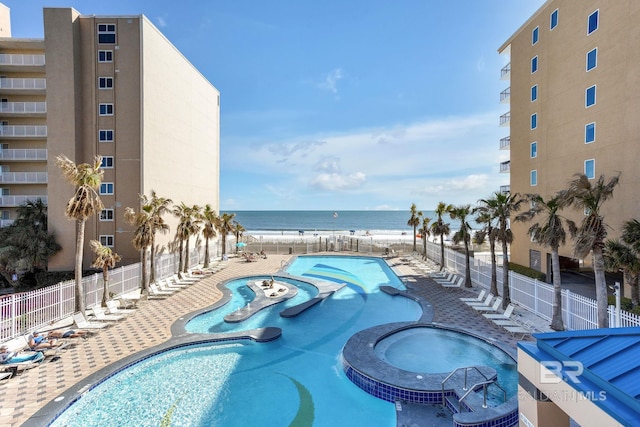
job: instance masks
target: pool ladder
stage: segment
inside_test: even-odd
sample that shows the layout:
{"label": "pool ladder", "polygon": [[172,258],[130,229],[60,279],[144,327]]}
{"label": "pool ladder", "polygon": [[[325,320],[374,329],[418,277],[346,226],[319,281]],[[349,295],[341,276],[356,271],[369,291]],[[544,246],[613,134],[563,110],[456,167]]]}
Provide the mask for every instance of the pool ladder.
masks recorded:
{"label": "pool ladder", "polygon": [[[481,386],[483,387],[483,408],[487,408],[487,389],[489,385],[493,384],[499,388],[503,393],[504,400],[506,403],[506,391],[498,384],[496,379],[490,379],[476,366],[472,366],[468,367],[459,367],[452,371],[441,383],[442,391],[442,403],[443,407],[446,407],[445,384],[455,373],[461,370],[464,370],[464,382],[462,390],[466,392],[458,400],[458,412],[462,412],[462,403],[467,396]],[[484,380],[476,383],[469,387],[467,382],[469,370],[475,370]]]}

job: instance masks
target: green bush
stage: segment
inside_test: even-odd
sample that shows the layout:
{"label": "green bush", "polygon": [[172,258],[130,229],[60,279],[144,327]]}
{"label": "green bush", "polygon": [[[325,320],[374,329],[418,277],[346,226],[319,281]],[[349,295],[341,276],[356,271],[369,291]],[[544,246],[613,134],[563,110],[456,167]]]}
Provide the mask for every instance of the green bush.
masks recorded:
{"label": "green bush", "polygon": [[509,265],[510,270],[522,275],[528,277],[541,281],[546,282],[546,274],[528,267],[513,263],[510,262]]}
{"label": "green bush", "polygon": [[[633,307],[632,300],[629,298],[625,297],[621,297],[621,309],[627,311],[633,312]],[[608,305],[612,305],[615,306],[616,304],[616,297],[613,295],[609,295],[608,298]],[[640,314],[640,313],[636,313],[636,314]]]}

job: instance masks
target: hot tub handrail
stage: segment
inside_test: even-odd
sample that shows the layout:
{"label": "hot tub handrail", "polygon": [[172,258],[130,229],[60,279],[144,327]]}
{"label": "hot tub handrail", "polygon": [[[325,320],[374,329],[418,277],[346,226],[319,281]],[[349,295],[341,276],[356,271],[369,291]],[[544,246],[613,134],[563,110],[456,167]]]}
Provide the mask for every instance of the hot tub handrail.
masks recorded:
{"label": "hot tub handrail", "polygon": [[488,408],[487,401],[487,386],[493,384],[497,386],[503,393],[504,398],[504,402],[506,402],[506,391],[497,383],[495,379],[491,380],[480,382],[475,384],[468,390],[466,392],[458,401],[459,405],[458,410],[460,413],[462,410],[462,402],[466,397],[480,386],[484,387],[483,388],[483,403],[482,408]]}
{"label": "hot tub handrail", "polygon": [[[479,373],[486,381],[490,381],[488,377],[476,366],[470,366],[466,367],[459,367],[455,369],[445,377],[441,383],[442,391],[442,404],[444,408],[446,406],[445,395],[445,384],[454,374],[460,370],[464,370],[464,381],[463,390],[468,390],[467,385],[467,374],[468,370],[473,369]],[[479,385],[482,383],[474,385],[472,389]],[[468,394],[468,392],[464,395]]]}

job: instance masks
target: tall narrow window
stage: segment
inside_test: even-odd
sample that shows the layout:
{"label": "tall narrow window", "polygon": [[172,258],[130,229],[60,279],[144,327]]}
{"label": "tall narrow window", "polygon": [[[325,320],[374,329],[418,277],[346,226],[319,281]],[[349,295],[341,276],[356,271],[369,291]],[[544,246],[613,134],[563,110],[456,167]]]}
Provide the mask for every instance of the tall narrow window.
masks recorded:
{"label": "tall narrow window", "polygon": [[116,44],[116,28],[115,24],[98,24],[98,43],[103,44]]}
{"label": "tall narrow window", "polygon": [[113,87],[113,78],[111,77],[99,77],[99,88],[102,89],[112,89]]}
{"label": "tall narrow window", "polygon": [[113,168],[114,166],[114,157],[112,156],[103,156],[102,159],[101,164],[101,168]]}
{"label": "tall narrow window", "polygon": [[586,125],[585,126],[585,142],[586,144],[594,142],[596,137],[596,124],[597,123],[593,122]]}
{"label": "tall narrow window", "polygon": [[557,9],[553,11],[550,16],[550,30],[553,30],[558,24],[558,9]]}
{"label": "tall narrow window", "polygon": [[535,85],[531,87],[531,102],[533,102],[537,100],[538,94],[538,85]]}
{"label": "tall narrow window", "polygon": [[586,71],[589,71],[597,66],[597,48],[594,48],[594,49],[588,52],[586,58]]}
{"label": "tall narrow window", "polygon": [[531,59],[531,72],[532,74],[536,72],[538,68],[538,56],[536,56]]}
{"label": "tall narrow window", "polygon": [[536,158],[537,156],[537,142],[532,142],[530,146],[530,157],[532,158]]}
{"label": "tall narrow window", "polygon": [[99,130],[99,141],[102,142],[113,142],[114,138],[114,132],[113,130],[109,130],[101,129],[103,130]]}
{"label": "tall narrow window", "polygon": [[595,178],[595,160],[593,159],[589,159],[584,162],[584,173],[587,177],[587,178],[591,179]]}
{"label": "tall narrow window", "polygon": [[112,209],[102,209],[100,213],[100,221],[113,221],[114,217],[114,210]]}
{"label": "tall narrow window", "polygon": [[537,113],[531,114],[530,127],[532,130],[537,128]]}
{"label": "tall narrow window", "polygon": [[530,185],[533,186],[537,186],[537,170],[532,170],[530,173]]}
{"label": "tall narrow window", "polygon": [[532,31],[532,45],[534,45],[538,42],[539,36],[539,27],[535,27]]}
{"label": "tall narrow window", "polygon": [[101,195],[112,195],[114,192],[114,184],[110,182],[104,182],[100,184],[100,188],[99,193]]}
{"label": "tall narrow window", "polygon": [[599,10],[595,10],[588,18],[588,25],[587,34],[591,34],[592,33],[598,29],[599,21]]}
{"label": "tall narrow window", "polygon": [[595,85],[586,89],[585,94],[585,107],[589,107],[595,104],[596,104],[596,87]]}
{"label": "tall narrow window", "polygon": [[113,62],[113,51],[109,50],[99,50],[98,53],[98,62]]}
{"label": "tall narrow window", "polygon": [[109,103],[103,103],[99,104],[99,115],[102,116],[109,116],[113,115],[113,104]]}
{"label": "tall narrow window", "polygon": [[104,246],[109,247],[113,247],[114,245],[114,236],[112,235],[100,235],[99,237],[100,243]]}

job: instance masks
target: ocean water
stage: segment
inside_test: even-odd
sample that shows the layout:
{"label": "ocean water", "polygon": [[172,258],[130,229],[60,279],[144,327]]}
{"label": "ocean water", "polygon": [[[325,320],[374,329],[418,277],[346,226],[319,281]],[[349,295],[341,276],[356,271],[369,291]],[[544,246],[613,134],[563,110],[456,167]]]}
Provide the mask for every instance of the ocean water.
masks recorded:
{"label": "ocean water", "polygon": [[[220,213],[236,213],[234,220],[241,224],[249,233],[260,234],[284,234],[302,231],[306,233],[334,231],[348,231],[353,230],[358,233],[369,231],[372,234],[411,234],[414,229],[406,224],[411,216],[409,209],[405,211],[224,211]],[[435,218],[434,211],[423,211],[424,217]],[[447,216],[447,222],[451,222],[452,230],[456,226]]]}

